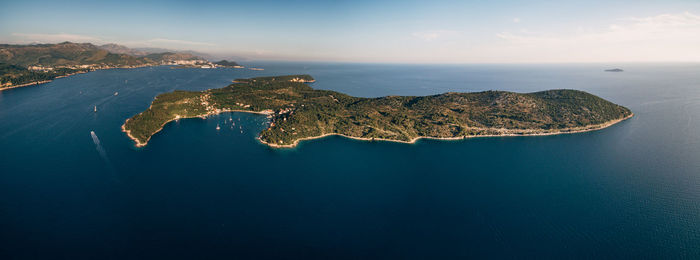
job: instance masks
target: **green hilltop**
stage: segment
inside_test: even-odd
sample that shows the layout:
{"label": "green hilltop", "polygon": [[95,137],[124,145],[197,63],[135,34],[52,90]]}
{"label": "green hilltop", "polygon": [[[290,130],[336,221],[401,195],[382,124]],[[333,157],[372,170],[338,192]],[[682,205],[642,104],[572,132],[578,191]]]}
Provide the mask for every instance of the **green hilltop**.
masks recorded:
{"label": "green hilltop", "polygon": [[89,43],[79,43],[63,42],[65,43],[53,44],[21,45],[16,45],[0,44],[0,63],[6,63],[24,67],[33,66],[63,66],[93,64],[126,65],[141,65],[155,61],[150,59],[123,54],[115,54]]}
{"label": "green hilltop", "polygon": [[334,91],[314,89],[305,83],[315,81],[309,74],[288,76],[239,79],[227,87],[198,92],[178,91],[158,95],[147,110],[127,120],[122,129],[141,147],[168,122],[182,118],[201,117],[228,111],[239,111],[265,113],[269,115],[271,122],[270,127],[261,132],[259,137],[262,142],[275,147],[288,147],[296,145],[298,141],[331,134],[337,134],[359,139],[411,142],[419,138],[461,138],[477,136],[518,135],[535,135],[585,131],[599,129],[618,122],[631,116],[630,110],[583,91],[571,90],[551,90],[532,93],[517,93],[502,91],[488,91],[473,93],[447,93],[429,96],[391,96],[375,98],[354,97]]}

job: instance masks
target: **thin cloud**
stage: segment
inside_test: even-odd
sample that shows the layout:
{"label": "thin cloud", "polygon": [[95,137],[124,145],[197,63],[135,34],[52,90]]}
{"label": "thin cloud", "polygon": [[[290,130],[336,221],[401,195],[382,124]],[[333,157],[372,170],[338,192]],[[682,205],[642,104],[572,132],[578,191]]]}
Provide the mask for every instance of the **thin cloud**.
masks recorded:
{"label": "thin cloud", "polygon": [[413,37],[426,41],[432,41],[445,38],[453,37],[459,34],[459,32],[451,30],[432,30],[434,31],[429,31],[415,32],[411,34]]}
{"label": "thin cloud", "polygon": [[151,39],[146,41],[146,42],[153,43],[157,43],[172,44],[181,45],[200,46],[216,46],[218,45],[204,42],[187,41],[183,40],[172,39],[158,38],[154,38],[156,39]]}
{"label": "thin cloud", "polygon": [[552,59],[561,59],[581,61],[594,61],[609,60],[632,61],[655,60],[663,61],[680,60],[700,60],[700,16],[686,12],[679,14],[663,14],[655,16],[638,18],[637,17],[618,19],[619,22],[603,28],[584,30],[578,29],[566,34],[520,33],[502,32],[495,36],[505,41],[505,46],[515,55],[523,57],[527,56],[548,57]]}
{"label": "thin cloud", "polygon": [[56,34],[50,34],[28,33],[12,33],[11,35],[16,39],[15,41],[19,43],[29,43],[34,42],[49,43],[66,42],[64,41],[77,42],[93,42],[91,43],[100,42],[104,42],[100,38],[91,36],[75,34],[60,33]]}
{"label": "thin cloud", "polygon": [[700,26],[700,16],[693,14],[689,12],[683,12],[685,13],[675,15],[671,14],[663,14],[651,17],[638,18],[636,17],[631,17],[619,19],[621,21],[635,22],[637,25],[656,26],[674,26],[678,27],[695,26]]}

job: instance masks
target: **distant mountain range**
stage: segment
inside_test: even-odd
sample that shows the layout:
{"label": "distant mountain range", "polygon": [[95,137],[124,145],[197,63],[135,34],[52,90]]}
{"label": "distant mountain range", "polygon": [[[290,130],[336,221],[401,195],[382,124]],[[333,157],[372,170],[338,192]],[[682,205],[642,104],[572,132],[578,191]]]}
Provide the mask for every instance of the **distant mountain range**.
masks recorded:
{"label": "distant mountain range", "polygon": [[171,52],[153,53],[131,49],[124,46],[114,44],[110,44],[99,46],[89,43],[82,43],[62,42],[64,43],[52,44],[14,45],[4,44],[0,44],[0,63],[6,63],[23,67],[34,66],[62,66],[96,64],[101,64],[113,66],[129,66],[142,65],[152,63],[160,63],[165,61],[184,60],[204,60],[204,58],[188,53]]}
{"label": "distant mountain range", "polygon": [[[151,53],[157,53],[157,51],[155,52],[149,52],[141,50],[138,50],[126,47],[126,46],[110,43],[111,44],[106,44],[98,46],[97,47],[101,49],[105,50],[111,53],[120,54],[126,54],[134,56],[144,56]],[[164,52],[168,52],[166,51],[161,51]]]}
{"label": "distant mountain range", "polygon": [[107,51],[111,53],[120,54],[126,54],[139,57],[155,54],[171,53],[178,54],[178,56],[172,56],[178,58],[187,58],[186,54],[187,55],[201,59],[210,59],[213,57],[211,55],[203,53],[188,50],[184,51],[176,51],[168,49],[160,48],[130,48],[122,45],[110,43],[111,44],[107,44],[96,46],[99,48]]}

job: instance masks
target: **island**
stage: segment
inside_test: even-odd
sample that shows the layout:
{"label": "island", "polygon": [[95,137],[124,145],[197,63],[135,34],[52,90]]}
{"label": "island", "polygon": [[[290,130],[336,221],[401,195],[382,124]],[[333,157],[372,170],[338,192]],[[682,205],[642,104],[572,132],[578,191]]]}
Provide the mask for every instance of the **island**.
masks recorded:
{"label": "island", "polygon": [[245,68],[237,63],[237,62],[225,60],[220,60],[222,61],[214,62],[214,64],[220,67],[231,68]]}
{"label": "island", "polygon": [[528,93],[518,93],[503,91],[487,91],[472,93],[449,93],[427,96],[390,96],[373,98],[355,97],[334,91],[314,89],[308,83],[316,81],[309,75],[284,76],[237,79],[227,87],[202,91],[176,91],[158,95],[148,109],[126,120],[121,129],[135,142],[137,147],[145,146],[153,135],[159,132],[169,122],[179,119],[208,116],[226,112],[245,112],[265,114],[270,118],[269,126],[259,134],[259,141],[273,147],[295,147],[300,141],[332,135],[338,135],[361,140],[382,140],[411,143],[421,138],[452,139],[485,136],[509,136],[546,135],[590,131],[604,128],[633,116],[630,110],[583,91],[562,89]]}
{"label": "island", "polygon": [[625,71],[619,68],[615,68],[613,69],[606,69],[605,72],[622,72]]}

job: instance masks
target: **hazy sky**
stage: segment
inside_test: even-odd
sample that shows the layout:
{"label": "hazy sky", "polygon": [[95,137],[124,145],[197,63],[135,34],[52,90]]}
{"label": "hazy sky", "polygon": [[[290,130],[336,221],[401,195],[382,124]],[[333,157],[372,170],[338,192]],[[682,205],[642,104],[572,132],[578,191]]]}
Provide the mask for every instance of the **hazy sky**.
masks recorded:
{"label": "hazy sky", "polygon": [[363,1],[258,1],[144,1],[121,0],[117,1],[14,1],[0,0],[0,43],[58,42],[64,41],[123,44],[132,47],[157,47],[194,50],[219,55],[235,55],[255,59],[330,61],[434,63],[511,63],[570,62],[679,61],[700,61],[700,0],[546,1]]}

